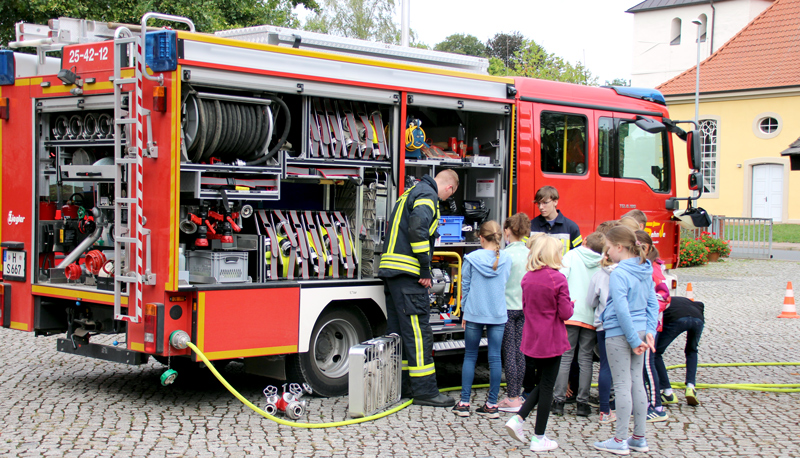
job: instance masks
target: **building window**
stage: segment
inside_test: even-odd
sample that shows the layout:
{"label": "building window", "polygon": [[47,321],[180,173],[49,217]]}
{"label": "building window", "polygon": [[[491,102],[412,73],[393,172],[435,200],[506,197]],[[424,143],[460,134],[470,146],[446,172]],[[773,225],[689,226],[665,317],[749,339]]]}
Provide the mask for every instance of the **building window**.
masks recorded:
{"label": "building window", "polygon": [[680,18],[673,18],[671,26],[670,41],[670,45],[680,45],[681,39],[681,22],[682,22]]}
{"label": "building window", "polygon": [[718,138],[718,123],[714,120],[707,119],[700,121],[701,145],[701,170],[703,178],[704,193],[717,193],[717,170],[718,154],[717,150]]}
{"label": "building window", "polygon": [[753,118],[752,128],[755,136],[761,139],[771,139],[777,137],[781,132],[783,125],[782,117],[778,113],[772,112],[762,112]]}
{"label": "building window", "polygon": [[707,15],[703,14],[701,14],[698,18],[698,19],[701,23],[699,32],[700,34],[700,42],[704,42],[706,41],[707,33]]}
{"label": "building window", "polygon": [[777,130],[779,126],[777,119],[770,117],[765,117],[760,120],[759,124],[759,128],[763,134],[771,134]]}
{"label": "building window", "polygon": [[587,162],[587,120],[586,116],[549,112],[541,112],[541,167],[543,172],[573,174],[585,174],[587,170],[586,166]]}

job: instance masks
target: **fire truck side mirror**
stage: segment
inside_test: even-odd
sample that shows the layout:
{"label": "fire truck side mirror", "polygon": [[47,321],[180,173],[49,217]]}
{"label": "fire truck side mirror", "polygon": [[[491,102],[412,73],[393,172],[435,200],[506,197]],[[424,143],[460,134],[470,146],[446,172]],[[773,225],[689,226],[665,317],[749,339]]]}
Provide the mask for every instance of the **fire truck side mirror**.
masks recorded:
{"label": "fire truck side mirror", "polygon": [[694,198],[699,198],[702,194],[703,190],[702,185],[703,180],[701,172],[697,171],[693,171],[689,176],[688,181],[688,186],[689,190],[698,192],[698,195]]}
{"label": "fire truck side mirror", "polygon": [[701,168],[701,153],[700,134],[698,130],[692,130],[687,132],[686,142],[687,146],[687,161],[690,168],[698,170]]}

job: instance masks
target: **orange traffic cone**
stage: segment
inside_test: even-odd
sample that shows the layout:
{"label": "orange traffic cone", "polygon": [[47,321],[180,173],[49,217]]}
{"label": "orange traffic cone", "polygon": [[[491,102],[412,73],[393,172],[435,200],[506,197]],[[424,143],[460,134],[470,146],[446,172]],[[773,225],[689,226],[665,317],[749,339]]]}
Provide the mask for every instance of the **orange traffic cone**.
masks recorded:
{"label": "orange traffic cone", "polygon": [[782,312],[777,318],[800,318],[800,315],[797,314],[796,309],[793,290],[792,287],[792,283],[788,281]]}
{"label": "orange traffic cone", "polygon": [[685,296],[686,298],[691,300],[694,301],[694,296],[692,284],[689,282],[687,284]]}

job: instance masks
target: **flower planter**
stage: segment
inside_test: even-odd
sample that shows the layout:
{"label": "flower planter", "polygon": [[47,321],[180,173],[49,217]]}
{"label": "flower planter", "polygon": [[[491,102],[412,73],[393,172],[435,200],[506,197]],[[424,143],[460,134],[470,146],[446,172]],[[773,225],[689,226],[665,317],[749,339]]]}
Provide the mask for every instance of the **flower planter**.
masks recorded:
{"label": "flower planter", "polygon": [[720,253],[716,252],[709,252],[707,258],[708,256],[708,262],[718,262],[718,261],[720,257]]}

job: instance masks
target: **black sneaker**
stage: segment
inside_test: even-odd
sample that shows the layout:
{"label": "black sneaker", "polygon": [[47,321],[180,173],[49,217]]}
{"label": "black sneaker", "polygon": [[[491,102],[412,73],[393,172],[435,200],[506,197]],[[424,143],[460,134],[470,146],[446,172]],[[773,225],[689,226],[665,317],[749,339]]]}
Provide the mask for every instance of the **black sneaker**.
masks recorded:
{"label": "black sneaker", "polygon": [[551,407],[551,413],[554,415],[559,416],[563,416],[564,414],[564,404],[566,404],[562,401],[556,401],[554,400]]}
{"label": "black sneaker", "polygon": [[469,417],[470,415],[470,406],[468,405],[462,404],[459,402],[453,407],[452,411],[455,415],[463,417]]}
{"label": "black sneaker", "polygon": [[587,417],[591,415],[592,409],[590,405],[586,403],[582,403],[580,402],[578,403],[577,404],[577,410],[576,415],[578,416]]}
{"label": "black sneaker", "polygon": [[499,411],[498,406],[490,407],[486,404],[476,409],[476,413],[490,419],[495,419],[499,418]]}
{"label": "black sneaker", "polygon": [[591,406],[597,408],[599,408],[600,404],[599,403],[599,398],[595,396],[589,396],[587,403]]}

